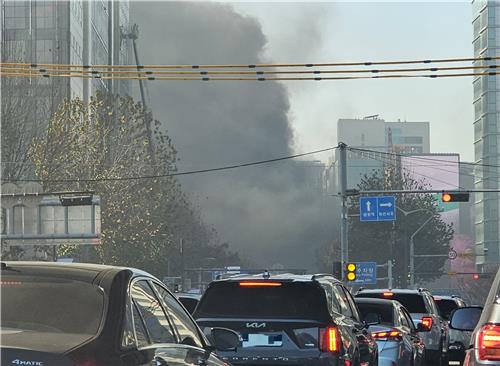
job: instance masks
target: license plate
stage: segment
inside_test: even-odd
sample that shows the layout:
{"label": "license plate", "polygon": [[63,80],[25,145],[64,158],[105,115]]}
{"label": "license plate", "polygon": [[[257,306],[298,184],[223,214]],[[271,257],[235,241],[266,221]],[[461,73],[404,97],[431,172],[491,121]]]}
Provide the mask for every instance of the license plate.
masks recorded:
{"label": "license plate", "polygon": [[258,334],[242,334],[242,348],[253,347],[278,347],[282,346],[282,335]]}

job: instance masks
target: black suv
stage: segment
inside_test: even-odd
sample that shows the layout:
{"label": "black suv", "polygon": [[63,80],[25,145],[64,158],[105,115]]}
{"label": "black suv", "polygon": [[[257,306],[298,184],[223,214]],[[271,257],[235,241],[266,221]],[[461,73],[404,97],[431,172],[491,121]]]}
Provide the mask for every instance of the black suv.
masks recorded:
{"label": "black suv", "polygon": [[264,365],[271,366],[280,365],[357,366],[361,364],[378,365],[378,351],[376,343],[367,330],[367,326],[361,319],[356,305],[350,293],[342,283],[330,275],[295,275],[291,274],[273,275],[263,275],[242,275],[212,282],[202,297],[193,315],[202,329],[208,331],[213,327],[223,326],[239,332],[241,336],[241,344],[235,351],[219,352],[223,359],[234,365]]}

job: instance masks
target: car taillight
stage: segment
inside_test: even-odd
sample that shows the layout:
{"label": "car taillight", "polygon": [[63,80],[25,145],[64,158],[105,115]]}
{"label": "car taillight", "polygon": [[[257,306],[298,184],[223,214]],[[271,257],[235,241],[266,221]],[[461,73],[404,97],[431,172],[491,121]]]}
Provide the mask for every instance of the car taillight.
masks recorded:
{"label": "car taillight", "polygon": [[323,332],[321,339],[321,347],[320,347],[322,351],[327,352],[338,353],[340,350],[340,334],[337,327],[331,326],[321,331]]}
{"label": "car taillight", "polygon": [[399,331],[395,330],[390,330],[392,331],[385,331],[373,332],[371,333],[373,338],[380,339],[397,339],[401,338],[401,335]]}
{"label": "car taillight", "polygon": [[433,318],[431,317],[422,317],[421,322],[424,327],[429,330],[433,329],[432,328],[433,322]]}
{"label": "car taillight", "polygon": [[479,333],[478,340],[478,344],[479,360],[500,360],[500,325],[486,324],[481,329]]}

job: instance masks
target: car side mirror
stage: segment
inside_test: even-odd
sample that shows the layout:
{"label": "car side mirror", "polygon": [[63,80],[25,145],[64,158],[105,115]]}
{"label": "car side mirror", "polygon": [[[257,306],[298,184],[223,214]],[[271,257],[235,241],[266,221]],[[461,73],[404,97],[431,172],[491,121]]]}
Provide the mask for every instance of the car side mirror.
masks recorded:
{"label": "car side mirror", "polygon": [[417,331],[417,332],[421,333],[422,332],[429,332],[431,330],[427,325],[426,327],[423,323],[419,322],[416,327]]}
{"label": "car side mirror", "polygon": [[207,337],[212,345],[217,349],[215,350],[224,351],[232,351],[236,350],[240,343],[240,335],[236,332],[232,330],[225,328],[216,328],[211,329],[210,335]]}
{"label": "car side mirror", "polygon": [[451,329],[463,331],[473,331],[478,323],[482,313],[483,308],[478,306],[473,306],[471,307],[464,307],[453,310],[450,316],[450,320],[449,325]]}

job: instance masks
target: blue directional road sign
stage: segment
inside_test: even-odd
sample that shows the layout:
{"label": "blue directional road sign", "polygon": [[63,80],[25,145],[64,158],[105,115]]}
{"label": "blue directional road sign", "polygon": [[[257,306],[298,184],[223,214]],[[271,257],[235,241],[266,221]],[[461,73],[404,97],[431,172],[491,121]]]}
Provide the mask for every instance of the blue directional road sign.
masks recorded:
{"label": "blue directional road sign", "polygon": [[395,196],[382,196],[380,197],[361,197],[359,202],[360,208],[360,221],[364,222],[367,221],[394,221],[396,218]]}
{"label": "blue directional road sign", "polygon": [[356,266],[356,278],[355,283],[363,285],[376,284],[377,282],[377,266],[376,262],[355,262]]}

